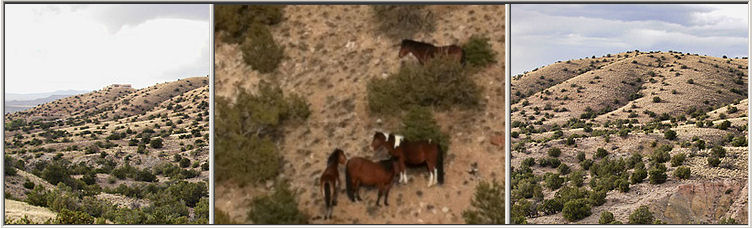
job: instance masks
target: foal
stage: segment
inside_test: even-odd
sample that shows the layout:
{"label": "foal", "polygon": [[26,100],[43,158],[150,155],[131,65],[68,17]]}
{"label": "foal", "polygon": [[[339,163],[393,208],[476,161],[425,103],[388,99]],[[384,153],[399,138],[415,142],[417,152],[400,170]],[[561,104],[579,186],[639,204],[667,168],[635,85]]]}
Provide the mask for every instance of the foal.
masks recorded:
{"label": "foal", "polygon": [[345,164],[347,159],[343,151],[339,149],[335,149],[331,154],[328,159],[326,168],[322,174],[320,178],[320,182],[322,193],[324,196],[326,209],[326,213],[323,219],[332,219],[332,214],[333,206],[337,205],[338,186],[339,180],[339,175],[338,164]]}

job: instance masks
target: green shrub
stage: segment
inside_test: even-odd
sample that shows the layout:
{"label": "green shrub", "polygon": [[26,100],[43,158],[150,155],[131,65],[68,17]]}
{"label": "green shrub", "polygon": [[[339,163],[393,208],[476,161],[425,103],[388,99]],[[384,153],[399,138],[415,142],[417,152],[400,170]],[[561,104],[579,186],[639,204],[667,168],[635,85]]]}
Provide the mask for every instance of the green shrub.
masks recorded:
{"label": "green shrub", "polygon": [[26,194],[27,198],[26,196],[25,202],[35,206],[47,207],[48,205],[47,201],[50,195],[50,192],[46,190],[45,189],[42,185],[36,185],[33,189],[33,190]]}
{"label": "green shrub", "polygon": [[553,199],[546,199],[548,200],[544,200],[542,204],[540,205],[538,210],[542,212],[547,215],[555,214],[562,211],[563,207],[563,203],[559,200]]}
{"label": "green shrub", "polygon": [[711,167],[718,167],[718,166],[720,163],[721,162],[719,158],[714,156],[712,156],[707,158],[708,165]]}
{"label": "green shrub", "polygon": [[492,48],[491,44],[489,44],[489,38],[481,36],[473,35],[462,47],[465,56],[465,60],[468,65],[475,67],[484,67],[496,62],[496,52]]}
{"label": "green shrub", "polygon": [[585,160],[586,158],[586,156],[584,152],[580,152],[576,155],[576,160],[577,158],[578,162],[581,162]]}
{"label": "green shrub", "polygon": [[545,184],[546,187],[553,191],[561,187],[563,183],[565,180],[558,175],[559,174],[550,173],[546,173],[544,178]]}
{"label": "green shrub", "polygon": [[154,138],[156,139],[152,139],[149,144],[153,148],[158,149],[163,147],[163,139],[161,138]]}
{"label": "green shrub", "polygon": [[669,161],[671,158],[670,153],[669,153],[672,149],[672,147],[668,145],[661,145],[661,146],[655,149],[651,157],[652,161],[659,163],[663,163]]}
{"label": "green shrub", "polygon": [[285,5],[233,5],[235,4],[221,5],[215,5],[215,32],[223,31],[227,33],[224,40],[227,42],[238,43],[251,25],[273,25],[278,23],[283,19],[282,10]]}
{"label": "green shrub", "polygon": [[636,168],[634,172],[632,174],[630,180],[632,184],[634,184],[641,183],[648,175],[647,171],[643,168]]}
{"label": "green shrub", "polygon": [[621,192],[625,193],[629,191],[630,190],[629,186],[629,182],[625,179],[618,179],[616,183],[615,183],[619,190]]}
{"label": "green shrub", "polygon": [[263,81],[259,85],[258,94],[252,94],[241,88],[234,104],[223,98],[218,98],[216,103],[215,132],[215,149],[216,175],[217,181],[234,180],[240,183],[256,183],[274,177],[279,173],[282,160],[273,141],[280,137],[282,124],[292,121],[304,121],[310,114],[308,104],[302,97],[295,95],[285,97],[279,87]]}
{"label": "green shrub", "polygon": [[187,158],[182,158],[179,163],[180,167],[185,168],[187,168],[191,163],[189,159]]}
{"label": "green shrub", "polygon": [[575,144],[575,139],[574,135],[571,135],[567,137],[566,141],[566,145],[570,146]]}
{"label": "green shrub", "polygon": [[450,141],[450,137],[448,134],[442,133],[440,127],[434,118],[429,108],[417,106],[412,106],[402,119],[400,130],[398,132],[408,140],[414,141],[421,140],[429,140],[440,145],[445,154],[448,150]]}
{"label": "green shrub", "polygon": [[615,221],[614,216],[611,212],[605,211],[603,211],[600,215],[600,217],[598,223],[601,224],[609,224]]}
{"label": "green shrub", "polygon": [[678,167],[674,172],[674,176],[675,176],[680,179],[687,179],[689,178],[691,173],[690,168],[685,166],[680,166],[682,167]]}
{"label": "green shrub", "polygon": [[653,97],[653,102],[656,103],[660,103],[661,102],[661,98],[657,96]]}
{"label": "green shrub", "polygon": [[194,209],[195,216],[193,224],[208,224],[209,222],[209,198],[207,197],[202,197],[196,205]]}
{"label": "green shrub", "polygon": [[561,175],[565,175],[569,174],[571,170],[570,170],[569,166],[564,163],[561,163],[557,168],[557,170]]}
{"label": "green shrub", "polygon": [[14,166],[14,159],[6,154],[4,158],[4,175],[7,176],[12,176],[16,175],[17,172],[15,167]]}
{"label": "green shrub", "polygon": [[727,130],[731,125],[730,121],[726,120],[722,122],[720,122],[722,123],[718,125],[717,128],[721,130]]}
{"label": "green shrub", "polygon": [[739,137],[734,137],[733,142],[732,140],[732,145],[736,147],[745,147],[748,145],[747,138],[744,136],[737,136]]}
{"label": "green shrub", "polygon": [[393,39],[400,39],[411,38],[418,34],[422,33],[427,34],[435,30],[435,18],[431,12],[423,5],[373,5],[372,8],[374,12],[374,19],[376,23],[378,31]]}
{"label": "green shrub", "polygon": [[69,182],[70,176],[69,169],[63,165],[56,162],[50,164],[46,166],[42,172],[41,177],[53,185],[56,185],[61,182]]}
{"label": "green shrub", "polygon": [[[512,205],[512,210],[511,212],[513,220],[518,220],[515,222],[522,222],[521,224],[527,223],[524,220],[525,217],[533,215],[536,211],[536,209],[534,205],[528,200],[524,199],[520,199]],[[522,219],[519,219],[515,217],[522,217]]]}
{"label": "green shrub", "polygon": [[604,149],[602,148],[598,148],[596,152],[595,157],[600,158],[601,158],[601,159],[606,157],[607,155],[608,157],[608,152]]}
{"label": "green shrub", "polygon": [[667,175],[665,174],[666,170],[666,168],[664,164],[658,163],[648,171],[650,183],[653,184],[660,184],[665,182],[667,178]]}
{"label": "green shrub", "polygon": [[564,205],[562,212],[563,217],[568,221],[572,222],[580,220],[590,215],[591,213],[591,207],[585,199],[576,199],[566,202]]}
{"label": "green shrub", "polygon": [[392,74],[386,78],[377,77],[367,82],[367,98],[369,110],[377,114],[385,114],[398,113],[404,109],[415,105],[436,107],[442,110],[446,110],[452,107],[467,108],[478,108],[481,98],[481,88],[469,77],[469,73],[455,60],[445,57],[438,57],[430,61],[426,65],[412,64],[403,65],[397,73]]}
{"label": "green shrub", "polygon": [[284,57],[284,48],[276,43],[267,25],[252,24],[248,29],[244,40],[240,47],[244,61],[254,69],[262,73],[269,73],[275,71],[277,67]]}
{"label": "green shrub", "polygon": [[548,150],[548,155],[551,157],[559,157],[561,153],[561,150],[560,149],[556,147],[553,147]]}
{"label": "green shrub", "polygon": [[584,172],[580,170],[574,170],[576,171],[572,171],[569,175],[569,180],[572,185],[578,187],[582,186],[584,182]]}
{"label": "green shrub", "polygon": [[579,163],[583,170],[589,170],[593,163],[594,162],[590,159],[587,159]]}
{"label": "green shrub", "polygon": [[670,130],[668,130],[664,132],[664,135],[665,139],[670,140],[674,140],[677,138],[677,134],[676,131]]}
{"label": "green shrub", "polygon": [[653,224],[655,220],[652,213],[647,206],[640,206],[639,208],[635,210],[632,214],[629,215],[629,224]]}
{"label": "green shrub", "polygon": [[683,153],[679,153],[671,158],[671,166],[673,167],[677,167],[682,165],[686,158],[686,155]]}
{"label": "green shrub", "polygon": [[522,162],[522,164],[527,166],[530,167],[535,165],[535,161],[534,158],[529,157],[529,158],[524,159]]}
{"label": "green shrub", "polygon": [[476,187],[473,199],[472,199],[471,204],[472,208],[462,212],[462,216],[467,224],[504,224],[505,221],[504,216],[505,213],[504,202],[503,186],[494,180],[490,183],[481,181]]}
{"label": "green shrub", "polygon": [[254,197],[251,202],[248,214],[248,218],[256,224],[307,224],[307,216],[303,212],[298,209],[297,197],[293,191],[288,188],[290,188],[289,183],[282,181],[277,183],[273,192],[269,195]]}
{"label": "green shrub", "polygon": [[726,149],[720,146],[714,146],[711,150],[711,155],[712,157],[723,158],[726,156]]}
{"label": "green shrub", "polygon": [[94,218],[88,214],[84,212],[80,211],[72,211],[67,209],[63,209],[58,212],[55,219],[55,223],[60,224],[94,224]]}
{"label": "green shrub", "polygon": [[29,189],[34,189],[35,185],[36,184],[28,179],[26,179],[26,180],[23,184],[24,188]]}
{"label": "green shrub", "polygon": [[593,206],[598,206],[603,205],[606,201],[607,190],[600,190],[598,191],[592,191],[588,196],[588,202]]}

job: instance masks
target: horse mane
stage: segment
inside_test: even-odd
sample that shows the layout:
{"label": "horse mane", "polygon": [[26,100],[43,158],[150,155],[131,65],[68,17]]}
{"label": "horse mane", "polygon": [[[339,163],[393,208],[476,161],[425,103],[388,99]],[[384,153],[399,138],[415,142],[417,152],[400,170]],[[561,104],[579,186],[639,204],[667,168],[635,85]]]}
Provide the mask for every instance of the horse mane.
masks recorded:
{"label": "horse mane", "polygon": [[339,158],[338,154],[343,153],[342,149],[336,148],[330,155],[328,158],[327,164],[337,163]]}
{"label": "horse mane", "polygon": [[379,163],[385,170],[389,171],[393,170],[394,165],[393,163],[396,159],[395,157],[391,157],[391,158],[379,161]]}

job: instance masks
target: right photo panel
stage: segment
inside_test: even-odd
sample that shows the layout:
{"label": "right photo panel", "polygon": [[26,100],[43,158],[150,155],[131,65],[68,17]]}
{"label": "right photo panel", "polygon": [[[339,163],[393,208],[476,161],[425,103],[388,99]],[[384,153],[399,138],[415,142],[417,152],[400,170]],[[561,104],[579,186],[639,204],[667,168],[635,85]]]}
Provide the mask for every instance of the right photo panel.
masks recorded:
{"label": "right photo panel", "polygon": [[697,4],[553,4],[513,4],[510,11],[511,81],[511,224],[747,224],[748,192],[748,33],[748,6],[744,4],[701,5]]}

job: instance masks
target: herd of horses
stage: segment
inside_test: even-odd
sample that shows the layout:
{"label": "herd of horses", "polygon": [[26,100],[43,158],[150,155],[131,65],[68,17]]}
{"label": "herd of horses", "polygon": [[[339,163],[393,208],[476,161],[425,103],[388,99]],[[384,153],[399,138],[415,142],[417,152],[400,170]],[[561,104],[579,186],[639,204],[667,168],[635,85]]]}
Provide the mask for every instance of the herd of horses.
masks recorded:
{"label": "herd of horses", "polygon": [[[388,200],[389,193],[396,176],[399,183],[407,184],[408,180],[407,173],[407,167],[424,166],[429,174],[428,187],[437,184],[443,184],[444,180],[443,160],[445,155],[439,144],[430,140],[422,140],[410,141],[399,135],[386,133],[377,131],[372,138],[371,148],[376,152],[386,150],[390,156],[388,160],[374,161],[361,157],[354,157],[349,159],[341,149],[335,149],[328,158],[327,165],[320,178],[321,191],[324,196],[326,211],[323,219],[331,219],[333,207],[337,205],[338,190],[340,185],[339,172],[339,165],[344,165],[345,179],[345,187],[348,198],[353,202],[362,201],[359,190],[361,186],[372,186],[378,189],[376,205],[379,206],[382,196],[385,207],[389,205]],[[443,55],[455,60],[464,65],[465,61],[465,54],[462,48],[456,45],[442,46],[435,46],[431,44],[412,40],[402,40],[399,55],[399,59],[411,53],[422,65],[434,58]]]}
{"label": "herd of horses", "polygon": [[329,155],[326,168],[322,174],[320,180],[321,191],[324,197],[326,210],[324,219],[331,219],[333,207],[337,205],[337,193],[340,185],[339,172],[339,165],[345,165],[345,187],[348,198],[353,202],[362,201],[359,190],[360,186],[370,186],[378,188],[376,206],[380,205],[382,195],[384,205],[388,206],[388,200],[389,192],[395,179],[399,175],[399,183],[407,184],[408,180],[406,171],[408,167],[424,166],[429,174],[428,187],[437,184],[444,184],[444,172],[443,165],[444,153],[439,144],[428,140],[405,140],[403,136],[381,132],[376,132],[373,137],[371,148],[376,152],[386,150],[390,156],[387,160],[374,161],[361,157],[354,157],[349,159],[341,149],[336,149]]}

